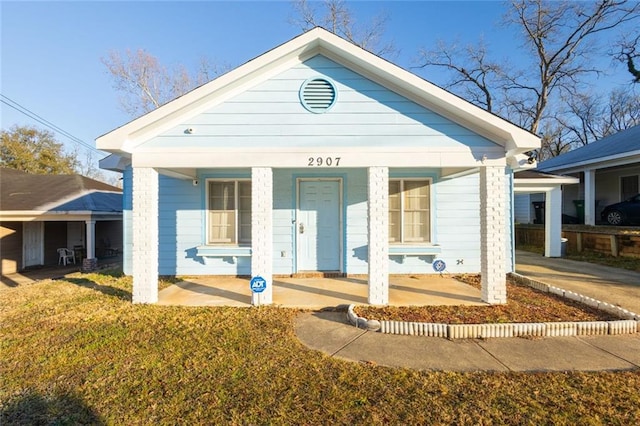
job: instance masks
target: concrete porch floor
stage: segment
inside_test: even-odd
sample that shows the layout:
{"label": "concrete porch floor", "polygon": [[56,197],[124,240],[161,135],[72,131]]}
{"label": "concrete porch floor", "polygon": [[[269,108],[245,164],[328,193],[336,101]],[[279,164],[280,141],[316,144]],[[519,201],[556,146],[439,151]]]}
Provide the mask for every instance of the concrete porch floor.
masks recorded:
{"label": "concrete porch floor", "polygon": [[[275,278],[273,285],[273,304],[278,306],[314,309],[345,304],[367,304],[368,286],[366,278]],[[481,299],[481,291],[450,277],[436,275],[424,276],[390,276],[389,305],[394,306],[429,305],[486,305]],[[251,292],[248,278],[222,277],[190,277],[160,291],[158,304],[163,305],[198,306],[251,306]]]}

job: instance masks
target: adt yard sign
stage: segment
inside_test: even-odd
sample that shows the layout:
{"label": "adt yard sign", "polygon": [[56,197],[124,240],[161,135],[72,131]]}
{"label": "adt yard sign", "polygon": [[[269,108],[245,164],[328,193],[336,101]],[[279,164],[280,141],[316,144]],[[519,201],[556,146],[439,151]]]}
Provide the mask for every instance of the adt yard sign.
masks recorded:
{"label": "adt yard sign", "polygon": [[267,283],[265,279],[260,276],[256,276],[251,279],[250,283],[250,287],[253,293],[261,293],[266,289],[267,285]]}

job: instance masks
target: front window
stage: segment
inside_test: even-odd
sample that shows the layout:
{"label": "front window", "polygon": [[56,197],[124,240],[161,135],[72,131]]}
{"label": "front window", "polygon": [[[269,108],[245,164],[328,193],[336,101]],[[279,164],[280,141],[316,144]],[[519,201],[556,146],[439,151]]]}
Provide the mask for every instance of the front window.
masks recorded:
{"label": "front window", "polygon": [[244,180],[221,181],[213,180],[208,182],[208,244],[249,244],[251,240],[251,182]]}
{"label": "front window", "polygon": [[389,180],[389,243],[424,243],[431,241],[430,232],[430,180],[424,179],[419,180],[409,179],[404,180]]}

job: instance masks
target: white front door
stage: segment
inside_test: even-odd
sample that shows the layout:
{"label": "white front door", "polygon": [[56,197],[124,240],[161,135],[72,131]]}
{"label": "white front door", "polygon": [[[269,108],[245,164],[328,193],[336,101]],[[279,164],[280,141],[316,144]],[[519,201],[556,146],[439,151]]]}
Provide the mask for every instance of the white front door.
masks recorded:
{"label": "white front door", "polygon": [[43,255],[43,222],[23,222],[23,267],[25,267],[44,264]]}
{"label": "white front door", "polygon": [[341,179],[318,179],[316,180],[300,180],[298,187],[298,206],[296,226],[297,240],[297,271],[341,271],[341,237],[342,233],[341,218]]}

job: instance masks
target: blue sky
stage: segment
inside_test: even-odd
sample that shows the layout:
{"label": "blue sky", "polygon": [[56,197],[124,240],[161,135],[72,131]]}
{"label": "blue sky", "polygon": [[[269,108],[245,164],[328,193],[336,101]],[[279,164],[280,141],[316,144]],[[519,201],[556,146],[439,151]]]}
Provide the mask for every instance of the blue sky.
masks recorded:
{"label": "blue sky", "polygon": [[[294,13],[290,1],[112,2],[16,2],[2,1],[0,5],[1,23],[1,93],[90,145],[95,146],[95,138],[131,120],[119,109],[118,96],[100,58],[107,55],[109,51],[142,48],[155,55],[167,66],[181,63],[194,68],[203,55],[219,63],[237,66],[298,35],[302,30],[288,22]],[[505,3],[490,1],[358,1],[348,3],[357,19],[363,21],[385,10],[391,17],[386,27],[385,38],[392,41],[400,51],[394,62],[405,68],[413,68],[420,47],[427,48],[439,39],[473,42],[482,36],[497,57],[514,62],[519,61],[517,37],[512,30],[499,24],[505,10]],[[609,58],[603,58],[600,63],[611,72],[593,84],[605,86],[604,94],[613,86],[625,84],[630,80],[622,66],[613,67]],[[1,103],[1,129],[7,129],[14,124],[38,124],[31,119]],[[442,75],[414,68],[415,73],[436,83],[444,83]],[[58,134],[58,139],[71,149],[75,146],[68,137]]]}

